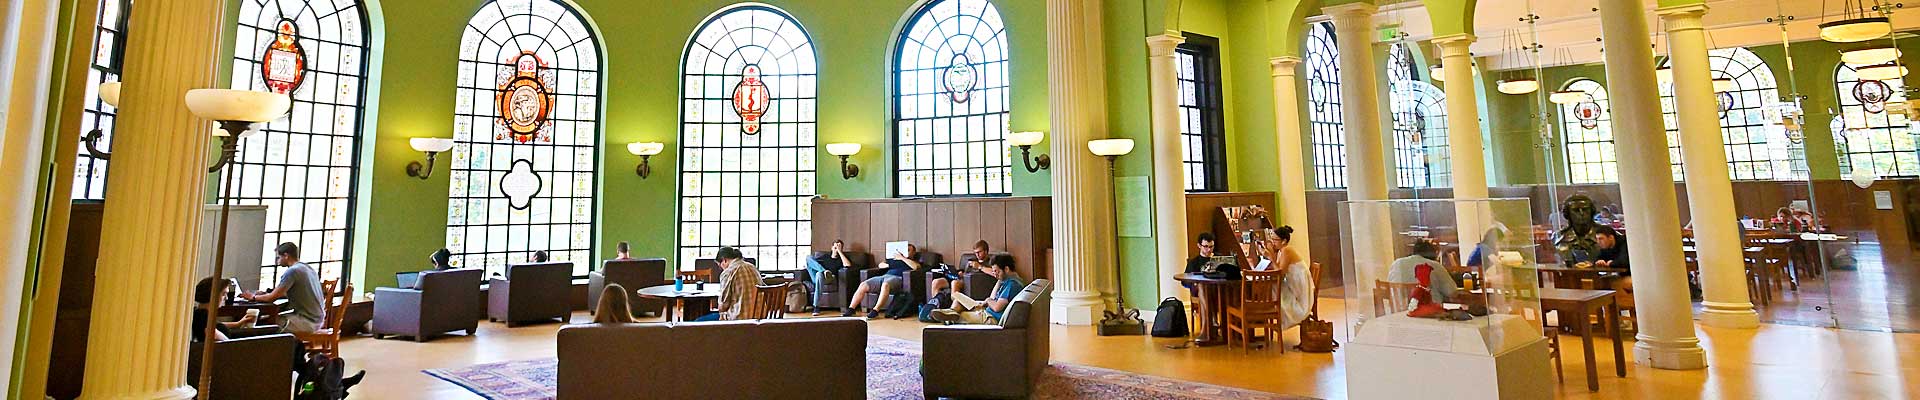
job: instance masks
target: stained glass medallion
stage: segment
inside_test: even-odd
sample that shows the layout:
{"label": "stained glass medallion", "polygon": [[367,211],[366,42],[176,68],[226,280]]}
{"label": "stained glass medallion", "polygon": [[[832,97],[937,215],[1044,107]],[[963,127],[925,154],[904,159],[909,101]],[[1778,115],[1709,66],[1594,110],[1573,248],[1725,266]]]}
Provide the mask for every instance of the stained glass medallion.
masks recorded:
{"label": "stained glass medallion", "polygon": [[262,78],[268,87],[275,93],[288,94],[299,88],[305,78],[306,52],[297,41],[298,33],[297,25],[291,19],[281,19],[276,25],[276,34],[262,54],[261,71]]}
{"label": "stained glass medallion", "polygon": [[510,135],[515,142],[528,143],[536,139],[551,141],[550,135],[544,133],[553,126],[548,118],[552,111],[554,99],[551,84],[553,73],[541,59],[531,51],[525,51],[509,61],[514,67],[510,76],[504,70],[496,100],[499,109],[500,123],[506,130],[494,138],[498,141]]}
{"label": "stained glass medallion", "polygon": [[742,79],[735,87],[732,94],[732,107],[741,120],[741,132],[748,135],[754,135],[760,133],[761,118],[768,110],[771,97],[767,86],[762,80],[760,66],[753,64],[743,66],[741,74]]}
{"label": "stained glass medallion", "polygon": [[976,70],[965,53],[957,53],[953,55],[944,77],[945,88],[948,92],[950,100],[954,103],[966,103],[970,97],[973,87],[977,81]]}

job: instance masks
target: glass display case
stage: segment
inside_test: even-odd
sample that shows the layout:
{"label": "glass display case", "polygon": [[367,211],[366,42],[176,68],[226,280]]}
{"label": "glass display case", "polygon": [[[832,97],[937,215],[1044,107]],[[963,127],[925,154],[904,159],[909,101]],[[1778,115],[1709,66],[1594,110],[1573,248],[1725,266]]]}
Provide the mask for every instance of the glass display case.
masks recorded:
{"label": "glass display case", "polygon": [[1525,199],[1349,201],[1341,203],[1340,223],[1352,232],[1342,249],[1348,343],[1473,355],[1496,356],[1543,339],[1536,262],[1536,242],[1529,201]]}

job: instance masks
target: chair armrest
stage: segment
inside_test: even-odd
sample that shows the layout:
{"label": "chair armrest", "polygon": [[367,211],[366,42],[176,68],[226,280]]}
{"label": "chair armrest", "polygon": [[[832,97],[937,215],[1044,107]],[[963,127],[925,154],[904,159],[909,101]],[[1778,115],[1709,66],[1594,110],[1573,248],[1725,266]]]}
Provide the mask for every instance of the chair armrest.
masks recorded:
{"label": "chair armrest", "polygon": [[417,323],[423,311],[422,307],[424,291],[413,289],[387,288],[376,288],[372,325],[376,327],[375,331],[393,331]]}
{"label": "chair armrest", "polygon": [[863,282],[876,276],[885,275],[887,268],[881,267],[875,268],[859,269],[859,280]]}
{"label": "chair armrest", "polygon": [[247,338],[277,334],[281,331],[279,325],[257,325],[250,327],[228,328],[227,332],[230,339]]}

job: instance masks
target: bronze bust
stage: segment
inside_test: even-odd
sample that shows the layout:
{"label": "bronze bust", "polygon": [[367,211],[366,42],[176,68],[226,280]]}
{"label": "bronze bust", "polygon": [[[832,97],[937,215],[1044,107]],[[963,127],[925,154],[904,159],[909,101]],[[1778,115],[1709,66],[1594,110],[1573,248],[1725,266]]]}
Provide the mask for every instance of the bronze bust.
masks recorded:
{"label": "bronze bust", "polygon": [[1564,264],[1571,266],[1581,262],[1590,261],[1598,248],[1593,236],[1603,228],[1595,222],[1594,217],[1597,212],[1592,200],[1585,195],[1575,194],[1563,201],[1560,210],[1568,225],[1555,233],[1553,240],[1557,253]]}

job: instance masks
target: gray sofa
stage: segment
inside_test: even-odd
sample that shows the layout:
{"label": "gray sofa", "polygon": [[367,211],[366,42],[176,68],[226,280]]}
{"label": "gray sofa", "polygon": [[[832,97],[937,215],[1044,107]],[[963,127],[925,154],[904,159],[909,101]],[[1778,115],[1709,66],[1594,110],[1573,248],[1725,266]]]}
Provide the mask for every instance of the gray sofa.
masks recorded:
{"label": "gray sofa", "polygon": [[[588,313],[596,312],[602,290],[609,284],[618,284],[630,291],[634,291],[649,287],[670,284],[671,280],[666,277],[667,260],[660,258],[648,258],[650,259],[605,260],[600,269],[589,274],[588,301]],[[644,314],[658,315],[663,312],[666,304],[662,299],[640,297],[636,293],[630,292],[628,295],[630,310],[636,316]]]}
{"label": "gray sofa", "polygon": [[459,269],[453,270],[421,273],[419,289],[381,287],[376,289],[371,331],[377,339],[387,336],[407,336],[421,342],[449,331],[465,331],[467,335],[474,335],[478,321],[469,311],[479,307],[481,269]]}
{"label": "gray sofa", "polygon": [[510,265],[505,278],[493,278],[489,280],[487,316],[490,320],[506,323],[510,328],[524,322],[544,322],[556,319],[566,321],[570,315],[571,273],[573,265],[569,262],[551,262],[547,263]]}
{"label": "gray sofa", "polygon": [[[983,398],[1027,398],[1048,364],[1049,348],[1049,330],[1050,281],[1038,278],[1028,285],[1008,306],[1000,325],[966,325],[930,326],[923,329],[923,377],[926,397]],[[981,371],[995,371],[988,375]]]}
{"label": "gray sofa", "polygon": [[[284,400],[293,398],[294,364],[293,351],[301,342],[290,334],[272,334],[225,340],[215,345],[212,389],[209,394],[211,399]],[[197,387],[199,383],[202,344],[194,341],[190,346],[188,357],[187,382]]]}
{"label": "gray sofa", "polygon": [[564,326],[558,333],[558,399],[865,399],[866,367],[867,322],[849,318],[817,318],[685,323],[611,324],[588,324]]}

